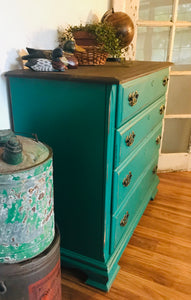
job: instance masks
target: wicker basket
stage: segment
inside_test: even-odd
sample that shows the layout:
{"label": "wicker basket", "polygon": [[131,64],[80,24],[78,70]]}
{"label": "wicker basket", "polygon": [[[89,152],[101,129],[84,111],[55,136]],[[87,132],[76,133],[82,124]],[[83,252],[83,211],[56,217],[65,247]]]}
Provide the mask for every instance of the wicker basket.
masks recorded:
{"label": "wicker basket", "polygon": [[75,55],[78,61],[78,64],[81,65],[104,65],[108,56],[108,53],[104,52],[103,51],[99,46],[81,46],[87,51],[83,52],[75,52]]}

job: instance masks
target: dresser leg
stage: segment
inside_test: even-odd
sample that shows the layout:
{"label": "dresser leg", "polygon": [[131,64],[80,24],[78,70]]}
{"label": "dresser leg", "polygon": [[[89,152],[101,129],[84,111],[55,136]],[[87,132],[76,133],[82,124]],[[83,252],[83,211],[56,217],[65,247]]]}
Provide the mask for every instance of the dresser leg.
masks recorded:
{"label": "dresser leg", "polygon": [[158,190],[159,189],[155,188],[152,193],[150,200],[153,201],[158,191]]}
{"label": "dresser leg", "polygon": [[87,284],[94,287],[104,291],[108,292],[118,272],[120,268],[118,264],[114,264],[116,265],[106,274],[108,275],[104,275],[93,273],[86,273],[88,277],[86,284]]}
{"label": "dresser leg", "polygon": [[87,259],[87,258],[70,251],[61,248],[61,262],[63,267],[67,267],[80,270],[86,275],[86,284],[107,292],[110,288],[120,268],[118,264],[118,257],[111,260],[107,262],[102,262],[91,259]]}

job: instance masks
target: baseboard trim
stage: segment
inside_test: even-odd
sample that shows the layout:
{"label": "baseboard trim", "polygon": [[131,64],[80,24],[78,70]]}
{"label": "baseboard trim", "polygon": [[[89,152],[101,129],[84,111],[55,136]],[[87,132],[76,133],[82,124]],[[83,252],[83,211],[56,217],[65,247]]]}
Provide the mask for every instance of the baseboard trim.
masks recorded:
{"label": "baseboard trim", "polygon": [[160,154],[159,158],[158,167],[158,172],[164,172],[183,171],[191,171],[191,153],[166,153],[164,154]]}

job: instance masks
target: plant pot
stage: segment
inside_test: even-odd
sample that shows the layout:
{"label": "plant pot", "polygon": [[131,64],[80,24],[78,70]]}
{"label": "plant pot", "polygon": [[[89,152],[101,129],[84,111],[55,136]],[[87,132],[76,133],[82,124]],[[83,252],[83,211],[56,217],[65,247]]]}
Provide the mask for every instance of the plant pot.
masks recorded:
{"label": "plant pot", "polygon": [[77,45],[82,46],[97,46],[98,44],[96,40],[96,37],[92,34],[86,31],[77,31],[73,33],[74,38]]}

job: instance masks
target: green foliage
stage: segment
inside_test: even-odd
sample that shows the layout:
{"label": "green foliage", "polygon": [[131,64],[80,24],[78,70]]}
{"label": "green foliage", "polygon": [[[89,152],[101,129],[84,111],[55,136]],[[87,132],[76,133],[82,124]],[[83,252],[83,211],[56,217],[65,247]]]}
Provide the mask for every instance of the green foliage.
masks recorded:
{"label": "green foliage", "polygon": [[116,58],[121,56],[121,50],[122,48],[120,40],[116,35],[116,30],[111,24],[98,22],[100,23],[87,24],[85,25],[80,24],[79,26],[73,26],[69,25],[66,29],[58,28],[58,41],[61,46],[67,40],[74,40],[73,33],[79,31],[86,31],[94,35],[95,35],[97,41],[100,47],[112,57],[116,57]]}

